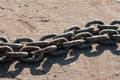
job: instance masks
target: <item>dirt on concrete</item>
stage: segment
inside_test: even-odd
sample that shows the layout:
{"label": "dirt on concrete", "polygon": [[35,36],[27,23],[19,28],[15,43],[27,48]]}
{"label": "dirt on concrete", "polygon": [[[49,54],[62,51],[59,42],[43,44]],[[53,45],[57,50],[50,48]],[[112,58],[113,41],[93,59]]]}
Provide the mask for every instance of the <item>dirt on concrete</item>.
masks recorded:
{"label": "dirt on concrete", "polygon": [[[120,19],[120,3],[115,0],[0,0],[0,35],[8,37],[11,41],[15,40],[16,38],[23,37],[33,38],[34,42],[35,41],[39,40],[41,36],[51,33],[63,33],[64,29],[65,29],[69,26],[73,25],[77,25],[81,28],[84,28],[85,24],[90,20],[100,19],[101,20],[106,24],[110,24],[112,22],[111,21]],[[96,45],[98,44],[92,46],[92,48],[76,50],[70,50],[70,51],[67,55],[57,56],[51,56],[44,58],[42,62],[36,63],[24,63],[16,61],[14,61],[7,63],[0,63],[0,80],[120,80],[120,48],[119,44],[110,46],[100,45]]]}

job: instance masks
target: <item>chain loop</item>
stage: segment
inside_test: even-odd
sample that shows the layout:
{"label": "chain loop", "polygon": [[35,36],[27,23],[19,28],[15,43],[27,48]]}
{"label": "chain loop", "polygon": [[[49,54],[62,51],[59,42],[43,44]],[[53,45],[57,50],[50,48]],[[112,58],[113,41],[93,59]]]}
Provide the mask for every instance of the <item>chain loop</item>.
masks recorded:
{"label": "chain loop", "polygon": [[100,30],[99,35],[104,35],[106,32],[110,38],[111,37],[115,34],[119,35],[119,32],[115,31],[117,30],[109,29],[105,29],[101,31]]}
{"label": "chain loop", "polygon": [[73,35],[74,37],[74,32],[70,31],[62,34],[60,34],[58,35],[53,38],[54,39],[63,37],[69,40],[72,40]]}
{"label": "chain loop", "polygon": [[106,44],[116,44],[116,41],[112,39],[112,36],[115,35],[119,35],[119,32],[113,29],[105,29],[101,31],[100,30],[99,35],[104,35],[106,34],[104,33],[109,34],[105,36],[109,37],[106,39],[101,40],[100,39],[101,43]]}
{"label": "chain loop", "polygon": [[13,52],[13,49],[11,47],[7,46],[0,46],[0,62],[6,62],[11,61],[12,58],[6,56],[6,53],[9,52]]}
{"label": "chain loop", "polygon": [[6,55],[7,57],[14,58],[18,58],[27,57],[28,56],[28,52],[7,52]]}
{"label": "chain loop", "polygon": [[[67,42],[69,41],[65,38],[58,38],[53,40],[48,44],[51,45],[56,45],[57,47],[57,49],[49,53],[52,55],[60,55],[64,54],[68,52],[68,49],[65,50],[63,46],[61,45],[65,42]],[[61,52],[63,53],[60,53]]]}
{"label": "chain loop", "polygon": [[100,30],[107,29],[114,29],[114,30],[118,29],[118,26],[112,25],[98,25],[98,29]]}
{"label": "chain loop", "polygon": [[104,35],[98,35],[96,36],[88,37],[86,41],[91,42],[101,42],[99,41],[103,40],[108,38]]}
{"label": "chain loop", "polygon": [[71,31],[81,30],[80,29],[77,25],[72,25],[74,26],[71,26],[64,30],[64,33]]}
{"label": "chain loop", "polygon": [[10,40],[6,37],[1,36],[0,38],[0,42],[1,41],[5,43],[8,43],[9,41]]}
{"label": "chain loop", "polygon": [[119,24],[120,26],[120,20],[115,20],[113,21],[112,21],[110,25],[114,25]]}
{"label": "chain loop", "polygon": [[27,42],[33,42],[33,40],[29,38],[19,38],[15,40],[14,43],[18,43]]}
{"label": "chain loop", "polygon": [[60,38],[55,39],[48,43],[48,46],[53,45],[60,46],[63,42],[67,42],[68,40],[67,39],[63,37],[62,39],[62,37]]}
{"label": "chain loop", "polygon": [[44,48],[48,46],[48,42],[46,41],[39,41],[35,42],[29,42],[25,45],[28,46],[37,46],[41,48]]}
{"label": "chain loop", "polygon": [[32,54],[36,56],[46,54],[44,53],[49,53],[53,51],[57,50],[57,46],[55,45],[51,45],[53,46],[49,46],[45,48],[41,49],[31,52]]}
{"label": "chain loop", "polygon": [[[104,25],[104,23],[100,20],[92,20],[88,22],[85,26],[86,27],[91,27],[91,25],[98,25],[95,27],[98,27],[100,25]],[[91,33],[95,35],[98,35],[99,31],[99,29],[97,30],[93,30]]]}
{"label": "chain loop", "polygon": [[40,48],[36,46],[26,46],[22,48],[21,47],[20,52],[28,52],[28,56],[24,58],[21,58],[22,61],[27,62],[37,62],[41,60],[43,56],[42,54],[37,56],[33,55],[32,52],[35,51],[39,50]]}
{"label": "chain loop", "polygon": [[40,40],[40,41],[44,41],[48,39],[56,37],[58,34],[54,33],[50,34],[49,34],[41,37]]}
{"label": "chain loop", "polygon": [[85,26],[86,27],[90,27],[92,25],[96,24],[100,25],[104,25],[104,23],[100,20],[92,20],[88,22],[87,23]]}
{"label": "chain loop", "polygon": [[117,42],[119,43],[120,41],[120,35],[113,35],[111,38]]}
{"label": "chain loop", "polygon": [[19,51],[19,49],[20,49],[24,46],[22,44],[16,43],[0,43],[0,46],[7,46],[11,47],[14,51]]}
{"label": "chain loop", "polygon": [[76,34],[83,32],[88,32],[92,33],[94,29],[95,28],[90,27],[86,27],[88,28],[85,28],[81,30],[76,30],[75,33]]}
{"label": "chain loop", "polygon": [[74,47],[80,45],[86,41],[84,40],[75,40],[71,41],[65,42],[60,46],[65,47]]}
{"label": "chain loop", "polygon": [[75,40],[83,38],[85,40],[87,40],[87,37],[92,37],[93,35],[89,32],[82,32],[78,34],[77,33],[74,37],[74,41]]}

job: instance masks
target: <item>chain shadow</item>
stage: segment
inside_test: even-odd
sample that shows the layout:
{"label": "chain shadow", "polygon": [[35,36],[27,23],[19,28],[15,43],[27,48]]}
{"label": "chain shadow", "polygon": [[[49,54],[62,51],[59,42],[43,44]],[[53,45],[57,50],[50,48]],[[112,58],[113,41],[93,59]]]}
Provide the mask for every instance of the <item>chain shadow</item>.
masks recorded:
{"label": "chain shadow", "polygon": [[[67,65],[76,61],[79,57],[82,52],[81,50],[77,49],[73,48],[75,49],[70,49],[70,51],[66,54],[59,56],[55,56],[47,57],[47,59],[42,66],[43,70],[42,68],[42,72],[44,72],[44,74],[48,73],[50,70],[52,66],[52,65],[57,63],[58,64],[62,67],[62,66]],[[88,48],[90,49],[86,49],[86,52],[88,52],[93,48]],[[67,58],[68,54],[70,57],[71,58]]]}
{"label": "chain shadow", "polygon": [[[6,75],[10,74],[12,76],[13,79],[14,78],[21,73],[24,69],[24,68],[28,68],[30,69],[30,73],[33,75],[44,75],[50,71],[54,63],[55,65],[56,63],[60,65],[61,67],[65,65],[67,65],[74,62],[79,58],[80,54],[84,54],[87,57],[95,57],[100,55],[106,50],[110,50],[112,54],[113,53],[115,55],[120,55],[120,50],[117,50],[118,46],[117,44],[115,45],[104,45],[100,44],[96,46],[96,50],[92,50],[94,49],[91,47],[90,47],[86,49],[78,49],[72,48],[74,49],[70,49],[69,53],[63,54],[65,55],[57,56],[45,56],[46,60],[42,63],[44,64],[41,64],[42,61],[35,63],[26,63],[20,62],[16,63],[15,68],[15,70],[13,71],[8,71],[8,70],[10,66],[13,62],[7,63],[8,64],[2,63],[4,64],[0,66],[0,74],[2,73],[4,74],[0,76],[10,78],[12,78],[8,76],[5,75],[8,74]],[[38,67],[40,66],[43,68],[41,69],[37,69],[37,67]],[[69,58],[68,59],[68,54],[71,57]],[[2,71],[4,72],[1,72]]]}
{"label": "chain shadow", "polygon": [[120,50],[118,44],[110,45],[102,45],[102,44],[98,46],[98,50],[100,47],[103,48],[104,52],[106,50],[110,50],[112,54],[117,55],[119,56],[120,54]]}
{"label": "chain shadow", "polygon": [[118,46],[117,44],[112,45],[108,45],[100,44],[96,46],[96,51],[90,51],[86,52],[85,50],[84,55],[87,57],[95,57],[100,55],[106,50],[110,50],[112,54],[116,55],[120,55],[120,50],[117,50]]}
{"label": "chain shadow", "polygon": [[7,73],[10,67],[14,62],[13,59],[12,61],[3,63],[0,63],[0,78],[4,78],[9,75]]}
{"label": "chain shadow", "polygon": [[0,73],[2,73],[1,78],[14,78],[22,72],[25,68],[29,68],[30,69],[30,73],[33,75],[36,75],[36,73],[40,75],[40,74],[44,74],[42,72],[38,72],[40,71],[36,68],[40,66],[42,61],[35,63],[27,63],[23,62],[19,61],[21,62],[18,61],[15,65],[15,70],[9,71],[10,65],[11,65],[16,61],[14,61],[7,63],[2,63],[5,65],[1,65],[0,68],[1,69],[3,70],[0,70]]}
{"label": "chain shadow", "polygon": [[55,56],[47,57],[47,59],[42,66],[43,70],[42,70],[45,74],[50,71],[51,68],[53,64],[57,63],[61,66],[63,66],[71,63],[75,61],[79,58],[80,54],[83,54],[87,57],[95,57],[101,55],[105,50],[109,50],[115,55],[120,55],[120,50],[117,50],[118,46],[117,44],[110,46],[112,45],[104,45],[100,44],[96,46],[96,50],[92,50],[94,49],[91,47],[90,47],[86,49],[71,49],[73,50],[68,53],[69,54],[71,54],[69,55],[73,57],[72,58],[66,59],[67,58],[67,54],[61,56]]}
{"label": "chain shadow", "polygon": [[93,50],[91,46],[90,48],[92,49],[84,51],[86,50],[84,48],[82,51],[82,53],[87,57],[95,57],[101,55],[103,53],[104,49],[105,48],[101,47],[101,45],[97,45],[96,48],[96,50]]}

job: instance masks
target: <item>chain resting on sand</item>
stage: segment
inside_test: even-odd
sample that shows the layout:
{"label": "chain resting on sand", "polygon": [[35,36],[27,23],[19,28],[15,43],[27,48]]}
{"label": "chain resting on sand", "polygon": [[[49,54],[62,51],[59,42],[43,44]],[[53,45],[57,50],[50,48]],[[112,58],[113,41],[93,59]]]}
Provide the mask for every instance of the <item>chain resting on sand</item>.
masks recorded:
{"label": "chain resting on sand", "polygon": [[[49,54],[54,56],[67,54],[71,48],[77,48],[80,50],[84,48],[86,48],[90,47],[94,44],[112,45],[117,44],[115,43],[120,43],[120,30],[118,29],[118,25],[120,25],[120,20],[115,20],[110,23],[110,25],[105,25],[103,21],[99,20],[92,20],[88,22],[87,22],[84,29],[81,29],[76,25],[71,26],[64,30],[65,31],[61,34],[53,33],[43,36],[38,40],[40,41],[34,41],[30,38],[19,38],[15,40],[12,42],[9,41],[9,39],[3,36],[0,37],[0,63],[8,62],[15,58],[20,61],[27,62],[38,62],[43,59],[44,55],[45,54]],[[93,28],[94,25],[96,28]],[[97,28],[97,30],[95,29]],[[51,40],[48,40],[49,39]]]}

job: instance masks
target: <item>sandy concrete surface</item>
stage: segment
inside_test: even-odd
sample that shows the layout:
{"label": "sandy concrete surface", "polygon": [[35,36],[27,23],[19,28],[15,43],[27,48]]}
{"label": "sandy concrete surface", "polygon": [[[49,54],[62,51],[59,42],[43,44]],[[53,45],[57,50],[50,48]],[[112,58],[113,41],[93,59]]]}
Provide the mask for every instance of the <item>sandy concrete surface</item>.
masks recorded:
{"label": "sandy concrete surface", "polygon": [[[5,36],[7,37],[12,41],[19,37],[28,37],[33,38],[35,42],[36,41],[42,36],[46,34],[53,33],[63,33],[64,29],[72,25],[77,25],[81,28],[84,28],[85,24],[90,20],[100,19],[104,21],[105,24],[110,24],[110,22],[116,19],[120,19],[120,3],[115,1],[116,0],[0,0],[0,34],[1,36]],[[44,58],[42,62],[30,64],[26,63],[23,63],[16,61],[0,64],[0,80],[120,80],[120,48],[119,44],[117,45],[108,46],[98,45],[93,45],[92,48],[85,49],[79,50],[70,50],[70,51],[67,55],[52,57],[54,56],[51,56]]]}

